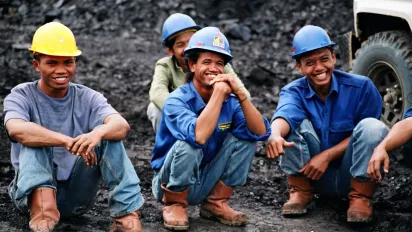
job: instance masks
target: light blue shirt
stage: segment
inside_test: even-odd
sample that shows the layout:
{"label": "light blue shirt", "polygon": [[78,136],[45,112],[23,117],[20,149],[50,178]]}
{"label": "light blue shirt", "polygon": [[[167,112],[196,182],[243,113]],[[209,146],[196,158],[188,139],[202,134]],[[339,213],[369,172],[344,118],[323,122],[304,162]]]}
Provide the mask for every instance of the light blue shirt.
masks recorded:
{"label": "light blue shirt", "polygon": [[[72,137],[91,132],[97,126],[103,124],[104,120],[108,115],[118,113],[111,105],[107,103],[107,99],[101,94],[85,86],[72,83],[69,84],[69,89],[67,95],[62,98],[52,98],[42,92],[37,85],[38,80],[33,82],[25,83],[19,85],[12,89],[10,94],[4,99],[4,109],[5,113],[4,126],[9,119],[22,119],[28,122],[33,122],[53,131]],[[57,166],[57,180],[68,180],[77,157],[68,152],[65,147],[53,147],[54,162]],[[21,144],[12,141],[11,155],[11,159],[13,166],[17,171],[19,167],[19,163],[18,159],[21,147]]]}

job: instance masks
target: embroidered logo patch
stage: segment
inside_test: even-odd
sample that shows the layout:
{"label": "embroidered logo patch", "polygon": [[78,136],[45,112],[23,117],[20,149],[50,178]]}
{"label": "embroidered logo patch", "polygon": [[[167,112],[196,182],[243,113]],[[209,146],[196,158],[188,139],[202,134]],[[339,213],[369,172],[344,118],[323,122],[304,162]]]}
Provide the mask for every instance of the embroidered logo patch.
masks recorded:
{"label": "embroidered logo patch", "polygon": [[215,35],[214,38],[213,42],[213,46],[215,46],[219,47],[224,48],[225,44],[224,46],[224,41],[222,37],[218,35]]}
{"label": "embroidered logo patch", "polygon": [[231,124],[231,122],[227,122],[227,123],[218,124],[218,126],[219,130],[223,131],[230,128]]}

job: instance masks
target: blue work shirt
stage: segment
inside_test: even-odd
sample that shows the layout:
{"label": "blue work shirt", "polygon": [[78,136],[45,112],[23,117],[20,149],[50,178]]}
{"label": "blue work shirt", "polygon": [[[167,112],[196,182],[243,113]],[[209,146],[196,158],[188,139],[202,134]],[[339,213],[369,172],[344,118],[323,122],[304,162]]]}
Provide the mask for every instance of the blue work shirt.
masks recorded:
{"label": "blue work shirt", "polygon": [[294,81],[282,88],[278,105],[273,117],[272,121],[278,118],[282,118],[287,121],[292,131],[299,127],[304,119],[310,120],[320,140],[321,146],[321,151],[331,148],[343,140],[351,135],[354,128],[362,119],[369,118],[374,118],[379,119],[382,109],[382,99],[380,94],[370,79],[366,77],[335,70],[332,74],[331,84],[329,94],[324,102],[316,94],[306,77],[303,77]]}
{"label": "blue work shirt", "polygon": [[406,111],[404,116],[403,119],[405,119],[412,116],[412,107],[410,108]]}
{"label": "blue work shirt", "polygon": [[162,167],[167,154],[170,149],[178,139],[184,141],[196,148],[201,148],[203,152],[202,166],[212,160],[221,148],[224,141],[229,132],[239,139],[253,141],[264,141],[270,136],[271,130],[268,120],[262,116],[266,129],[266,134],[261,136],[255,135],[248,129],[242,109],[237,99],[234,95],[230,95],[223,103],[219,118],[214,132],[203,146],[195,142],[195,135],[196,121],[206,105],[194,86],[192,81],[174,90],[168,97],[163,107],[161,123],[156,135],[155,144],[152,154],[151,166],[153,170],[158,170]]}

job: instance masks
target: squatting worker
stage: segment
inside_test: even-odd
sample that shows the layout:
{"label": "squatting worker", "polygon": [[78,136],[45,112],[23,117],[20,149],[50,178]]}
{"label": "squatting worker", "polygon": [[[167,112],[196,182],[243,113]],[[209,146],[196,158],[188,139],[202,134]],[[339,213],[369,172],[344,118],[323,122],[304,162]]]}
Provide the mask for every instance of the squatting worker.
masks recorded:
{"label": "squatting worker", "polygon": [[138,210],[144,202],[140,190],[138,178],[121,140],[124,139],[130,128],[126,120],[110,105],[102,94],[82,85],[71,83],[76,70],[76,57],[81,54],[76,45],[75,37],[69,28],[60,23],[52,22],[39,27],[34,35],[30,49],[34,56],[32,63],[34,68],[40,75],[40,80],[21,84],[14,88],[4,101],[5,118],[4,123],[12,143],[11,160],[15,170],[15,177],[9,188],[9,194],[19,210],[24,213],[30,212],[30,228],[34,231],[52,231],[60,218],[84,214],[94,205],[101,182],[109,189],[109,201],[110,215],[114,220],[110,231],[141,231]]}
{"label": "squatting worker", "polygon": [[227,202],[231,196],[234,187],[245,184],[250,166],[256,149],[256,141],[260,140],[265,141],[270,135],[270,127],[268,121],[262,116],[249,99],[244,88],[240,88],[232,75],[224,73],[224,67],[232,58],[228,40],[216,27],[206,27],[195,33],[190,39],[187,47],[184,52],[188,65],[188,82],[171,93],[164,104],[161,122],[156,137],[154,149],[152,155],[151,166],[156,172],[152,182],[152,188],[154,196],[165,204],[163,211],[164,227],[171,229],[187,230],[189,226],[186,210],[187,204],[196,205],[201,204],[200,216],[207,218],[217,218],[221,223],[237,226],[246,224],[247,218],[243,213],[232,209]]}
{"label": "squatting worker", "polygon": [[[155,132],[158,130],[161,118],[161,111],[169,93],[186,82],[185,78],[186,66],[185,60],[182,53],[187,46],[189,40],[194,33],[201,28],[197,25],[190,16],[180,13],[176,13],[169,16],[164,22],[162,30],[162,44],[165,48],[166,51],[170,56],[162,58],[156,62],[153,78],[149,94],[150,99],[150,103],[147,110],[147,115],[152,124]],[[240,89],[244,90],[249,99],[250,95],[234,71],[229,63],[224,68],[224,73],[232,74]]]}
{"label": "squatting worker", "polygon": [[334,70],[336,55],[333,49],[334,44],[323,29],[316,26],[308,25],[300,29],[294,36],[292,58],[296,59],[296,68],[305,76],[290,83],[281,90],[279,102],[271,122],[272,134],[268,140],[267,153],[268,158],[275,158],[281,155],[280,164],[281,169],[288,177],[288,182],[290,189],[290,198],[283,206],[282,215],[304,214],[312,204],[314,191],[326,195],[340,197],[349,197],[350,206],[347,212],[347,222],[366,222],[372,220],[372,206],[375,183],[371,181],[366,172],[373,150],[389,131],[382,122],[378,120],[381,114],[382,102],[380,94],[370,79],[366,77]]}

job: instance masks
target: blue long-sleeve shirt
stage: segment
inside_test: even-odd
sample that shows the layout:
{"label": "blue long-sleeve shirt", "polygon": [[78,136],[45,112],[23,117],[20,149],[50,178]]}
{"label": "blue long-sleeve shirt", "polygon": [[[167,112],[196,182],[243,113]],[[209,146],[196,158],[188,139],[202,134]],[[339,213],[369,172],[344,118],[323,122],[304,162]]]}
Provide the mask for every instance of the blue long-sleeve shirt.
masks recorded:
{"label": "blue long-sleeve shirt", "polygon": [[224,141],[228,133],[232,133],[235,137],[243,140],[256,141],[263,141],[267,139],[271,132],[269,122],[262,115],[266,128],[266,134],[261,136],[255,135],[248,129],[242,109],[237,99],[234,95],[230,95],[223,103],[217,124],[213,133],[204,145],[196,144],[195,135],[196,121],[199,116],[206,105],[193,84],[192,81],[178,88],[170,94],[165,103],[162,110],[162,117],[160,125],[156,135],[155,144],[152,154],[151,167],[155,170],[159,170],[163,165],[167,153],[177,140],[181,140],[186,142],[196,148],[201,148],[203,152],[202,166],[212,160],[221,148]]}
{"label": "blue long-sleeve shirt", "polygon": [[272,119],[281,118],[285,119],[293,132],[298,127],[305,118],[311,121],[320,140],[322,151],[332,147],[351,135],[354,128],[361,120],[370,117],[379,119],[382,109],[382,101],[381,96],[371,80],[366,77],[335,70],[332,74],[331,84],[329,94],[324,102],[321,100],[310,85],[306,77],[303,77],[294,81],[287,85],[281,90],[279,103]]}

